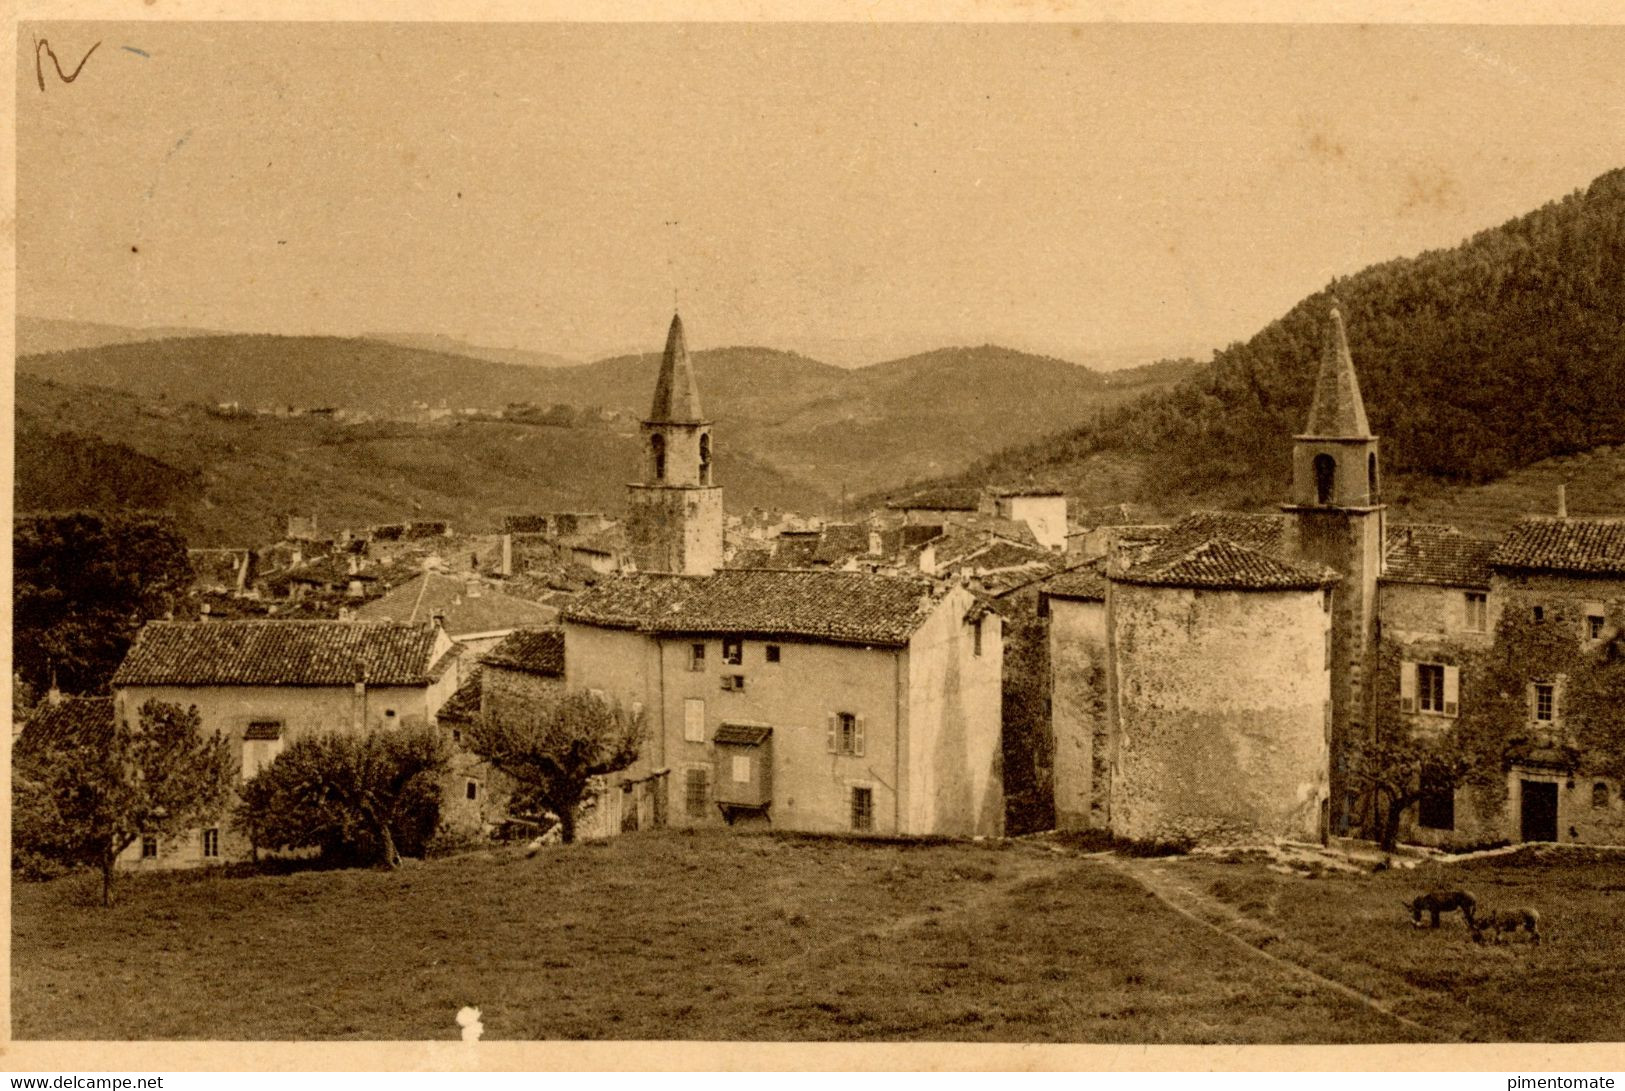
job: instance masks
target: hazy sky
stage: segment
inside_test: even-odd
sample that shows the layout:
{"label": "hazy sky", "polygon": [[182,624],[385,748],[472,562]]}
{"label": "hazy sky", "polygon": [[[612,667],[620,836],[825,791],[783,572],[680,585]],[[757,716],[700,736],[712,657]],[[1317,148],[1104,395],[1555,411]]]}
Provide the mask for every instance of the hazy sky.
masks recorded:
{"label": "hazy sky", "polygon": [[[949,343],[997,342],[1062,354],[1140,345],[1214,345],[1248,336],[1329,279],[1386,259],[1453,244],[1625,165],[1625,29],[1090,26],[179,24],[25,26],[18,81],[18,311],[28,314],[116,323],[291,332],[417,331],[580,356],[659,347],[677,286],[692,348],[755,342],[855,360]],[[29,35],[45,36],[69,69],[94,40],[103,43],[74,83],[35,82]]]}

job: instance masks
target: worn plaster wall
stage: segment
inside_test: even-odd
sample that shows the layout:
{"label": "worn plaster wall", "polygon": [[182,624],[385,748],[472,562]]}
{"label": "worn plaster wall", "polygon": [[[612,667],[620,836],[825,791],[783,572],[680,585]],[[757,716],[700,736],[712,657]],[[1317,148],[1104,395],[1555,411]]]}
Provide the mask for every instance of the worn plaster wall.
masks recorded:
{"label": "worn plaster wall", "polygon": [[1059,829],[1103,828],[1107,825],[1109,773],[1106,744],[1109,726],[1106,701],[1106,613],[1104,601],[1085,601],[1049,598],[1054,791],[1056,824]]}
{"label": "worn plaster wall", "polygon": [[906,770],[907,805],[899,832],[912,835],[997,836],[1003,833],[1004,805],[1002,782],[1001,711],[1002,621],[996,613],[982,617],[980,655],[975,650],[975,626],[964,619],[976,601],[966,589],[957,588],[941,600],[929,618],[913,635],[908,649]]}
{"label": "worn plaster wall", "polygon": [[1322,802],[1327,795],[1329,673],[1325,662],[1329,621],[1320,591],[1235,592],[1140,586],[1112,583],[1107,624],[1115,674],[1116,748],[1110,788],[1110,822],[1115,833],[1134,838],[1242,842],[1273,838],[1315,839],[1319,836]]}
{"label": "worn plaster wall", "polygon": [[[674,825],[721,825],[724,819],[713,805],[702,818],[689,817],[686,806],[686,768],[710,768],[713,783],[729,772],[720,762],[713,737],[722,723],[771,726],[773,800],[769,818],[774,828],[823,832],[851,831],[851,787],[864,785],[872,790],[875,833],[901,833],[899,740],[905,717],[906,653],[896,648],[823,643],[776,636],[741,638],[741,664],[722,663],[722,640],[712,635],[663,637],[660,644],[666,746],[672,771],[670,821]],[[845,712],[862,718],[865,740],[863,755],[831,754],[827,742],[830,716]],[[686,701],[703,702],[704,742],[689,742],[684,735]],[[705,645],[704,669],[691,671],[691,646]],[[743,690],[722,689],[724,674],[745,678]],[[767,645],[779,647],[779,662],[767,662]]]}
{"label": "worn plaster wall", "polygon": [[999,515],[1010,520],[1027,523],[1041,546],[1053,550],[1065,550],[1067,530],[1067,501],[1065,496],[1013,496],[998,498],[996,511]]}

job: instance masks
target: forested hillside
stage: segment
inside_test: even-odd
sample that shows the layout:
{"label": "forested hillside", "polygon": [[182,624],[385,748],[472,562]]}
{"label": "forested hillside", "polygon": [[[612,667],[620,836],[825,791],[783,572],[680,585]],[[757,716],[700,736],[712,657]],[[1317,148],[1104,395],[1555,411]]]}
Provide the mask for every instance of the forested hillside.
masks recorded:
{"label": "forested hillside", "polygon": [[1539,460],[1625,441],[1625,170],[1598,178],[1589,188],[1468,240],[1459,247],[1381,264],[1329,284],[1245,343],[1218,352],[1210,368],[1170,391],[1139,398],[1065,433],[998,453],[960,478],[969,482],[1044,479],[1068,482],[1091,476],[1093,465],[1108,465],[1136,495],[1116,499],[1203,495],[1259,499],[1276,496],[1287,475],[1291,436],[1304,426],[1327,313],[1334,300],[1341,304],[1372,427],[1381,437],[1388,471],[1456,482],[1483,482]]}

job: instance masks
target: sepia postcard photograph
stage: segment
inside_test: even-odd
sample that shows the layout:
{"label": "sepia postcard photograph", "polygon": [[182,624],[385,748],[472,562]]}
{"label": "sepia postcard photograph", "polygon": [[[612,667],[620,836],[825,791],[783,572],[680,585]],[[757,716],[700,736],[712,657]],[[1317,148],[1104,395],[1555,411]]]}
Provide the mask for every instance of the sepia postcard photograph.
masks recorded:
{"label": "sepia postcard photograph", "polygon": [[[841,8],[792,22],[731,10],[321,12],[168,9],[148,1],[15,20],[9,792],[9,1050],[54,1043],[288,1046],[319,1067],[345,1043],[524,1044],[517,1067],[709,1066],[724,1054],[639,1052],[626,1043],[710,1044],[744,1067],[1088,1067],[1104,1053],[1008,1053],[1012,1047],[1124,1047],[1114,1066],[1414,1067],[1625,1039],[1625,25],[1135,20],[1132,12]],[[400,1047],[356,1064],[436,1068],[474,1055]],[[1331,1060],[1159,1048],[1351,1046]]]}

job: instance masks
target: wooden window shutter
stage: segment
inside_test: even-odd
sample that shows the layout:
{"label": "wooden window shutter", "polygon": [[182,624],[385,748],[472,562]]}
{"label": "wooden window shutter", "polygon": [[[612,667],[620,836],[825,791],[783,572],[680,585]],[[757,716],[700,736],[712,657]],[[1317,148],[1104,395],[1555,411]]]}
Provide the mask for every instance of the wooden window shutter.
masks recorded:
{"label": "wooden window shutter", "polygon": [[827,751],[835,754],[838,750],[838,714],[831,713],[828,717]]}
{"label": "wooden window shutter", "polygon": [[1417,703],[1417,680],[1416,663],[1405,661],[1400,664],[1400,701],[1401,711],[1407,713],[1416,711]]}
{"label": "wooden window shutter", "polygon": [[865,752],[865,718],[860,715],[855,717],[854,739],[853,752],[855,756],[863,756]]}
{"label": "wooden window shutter", "polygon": [[1454,666],[1445,666],[1443,670],[1443,681],[1444,715],[1453,717],[1458,714],[1459,702],[1459,668]]}

